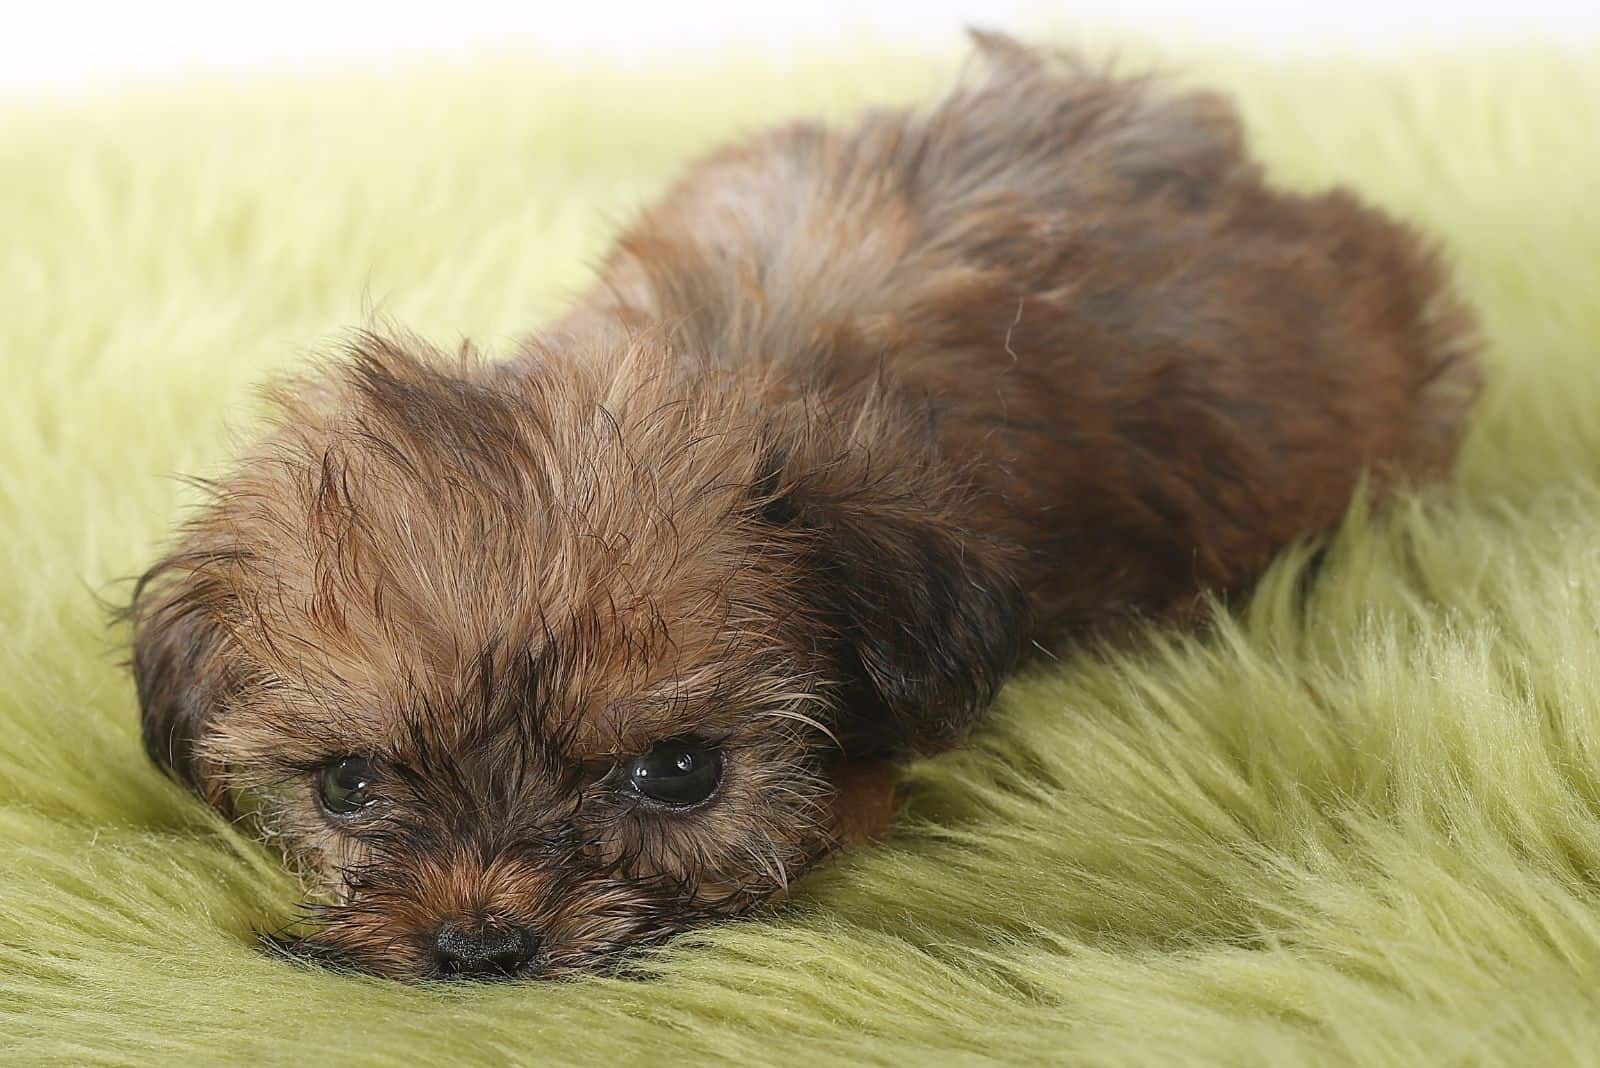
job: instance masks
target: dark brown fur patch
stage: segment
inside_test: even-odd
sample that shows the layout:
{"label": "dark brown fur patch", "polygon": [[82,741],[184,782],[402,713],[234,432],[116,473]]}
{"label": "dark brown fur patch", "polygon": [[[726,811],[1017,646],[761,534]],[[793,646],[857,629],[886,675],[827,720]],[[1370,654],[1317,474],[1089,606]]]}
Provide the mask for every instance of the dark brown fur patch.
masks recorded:
{"label": "dark brown fur patch", "polygon": [[[1056,645],[1121,618],[1183,615],[1201,591],[1240,589],[1290,539],[1337,522],[1364,472],[1381,488],[1448,470],[1477,381],[1471,325],[1425,242],[1343,192],[1298,197],[1265,187],[1227,103],[981,37],[989,74],[924,111],[874,113],[847,132],[798,123],[708,157],[622,236],[591,296],[503,364],[435,351],[413,338],[361,334],[336,366],[279,389],[272,431],[237,463],[134,597],[134,661],[149,755],[221,808],[248,792],[271,829],[322,886],[302,954],[403,978],[435,974],[430,947],[442,925],[460,918],[538,931],[541,949],[524,971],[546,975],[599,965],[625,948],[774,899],[808,865],[887,826],[893,791],[882,761],[957,743],[1028,648]],[[718,748],[726,770],[712,799],[684,812],[651,807],[617,780],[617,764],[686,735]],[[373,761],[381,803],[358,824],[328,819],[314,801],[318,770],[350,754]]]}

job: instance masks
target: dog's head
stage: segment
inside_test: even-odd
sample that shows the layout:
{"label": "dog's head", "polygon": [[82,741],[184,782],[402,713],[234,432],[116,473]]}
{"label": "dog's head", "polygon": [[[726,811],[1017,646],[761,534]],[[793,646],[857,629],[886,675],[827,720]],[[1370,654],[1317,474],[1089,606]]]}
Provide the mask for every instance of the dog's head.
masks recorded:
{"label": "dog's head", "polygon": [[962,533],[958,482],[934,463],[928,442],[870,403],[836,419],[818,400],[755,395],[747,384],[703,374],[687,389],[674,360],[645,344],[613,359],[530,357],[511,369],[442,358],[413,343],[365,336],[338,370],[281,391],[273,431],[221,481],[175,551],[146,574],[133,601],[134,663],[149,755],[224,812],[247,804],[321,888],[298,950],[309,957],[395,976],[551,974],[599,965],[621,949],[760,903],[837,845],[858,801],[840,787],[852,761],[948,744],[990,697],[1019,643],[1019,597],[991,550]]}

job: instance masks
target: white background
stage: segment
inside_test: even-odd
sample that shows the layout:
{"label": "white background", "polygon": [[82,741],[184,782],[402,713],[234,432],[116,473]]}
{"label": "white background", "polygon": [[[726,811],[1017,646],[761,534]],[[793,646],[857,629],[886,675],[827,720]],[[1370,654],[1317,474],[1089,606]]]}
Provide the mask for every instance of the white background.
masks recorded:
{"label": "white background", "polygon": [[1489,36],[1591,42],[1600,36],[1600,0],[1545,0],[1493,5],[1447,0],[1394,4],[1367,0],[1211,0],[1183,3],[1166,0],[1091,0],[1050,4],[1021,0],[792,0],[777,5],[722,0],[603,3],[572,0],[561,4],[471,0],[440,4],[314,2],[310,0],[126,0],[91,4],[80,0],[0,0],[0,96],[69,95],[216,73],[394,66],[426,57],[458,57],[485,50],[531,49],[547,55],[639,61],[662,56],[715,54],[730,48],[768,53],[778,60],[796,51],[867,42],[923,47],[951,46],[967,23],[1025,31],[1052,23],[1121,27],[1165,37],[1216,40],[1277,52],[1337,47],[1376,51]]}

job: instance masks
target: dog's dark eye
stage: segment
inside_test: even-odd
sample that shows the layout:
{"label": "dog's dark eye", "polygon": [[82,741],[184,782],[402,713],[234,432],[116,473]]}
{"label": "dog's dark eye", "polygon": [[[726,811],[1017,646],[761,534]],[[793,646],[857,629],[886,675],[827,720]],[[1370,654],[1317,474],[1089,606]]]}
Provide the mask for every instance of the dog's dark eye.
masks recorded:
{"label": "dog's dark eye", "polygon": [[372,762],[367,757],[354,756],[341,759],[322,768],[318,775],[318,794],[320,802],[327,812],[336,816],[350,816],[369,806],[375,799],[372,788],[377,777]]}
{"label": "dog's dark eye", "polygon": [[722,757],[718,750],[694,739],[672,739],[659,744],[646,755],[635,759],[626,767],[631,786],[645,797],[662,804],[677,807],[690,806],[706,800],[717,787],[722,772]]}

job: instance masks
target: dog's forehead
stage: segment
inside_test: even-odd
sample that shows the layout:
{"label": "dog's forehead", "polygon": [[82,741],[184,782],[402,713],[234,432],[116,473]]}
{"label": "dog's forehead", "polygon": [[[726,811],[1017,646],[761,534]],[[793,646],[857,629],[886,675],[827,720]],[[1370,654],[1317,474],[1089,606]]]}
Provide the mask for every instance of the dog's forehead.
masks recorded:
{"label": "dog's forehead", "polygon": [[[798,689],[797,674],[784,651],[772,647],[736,649],[726,635],[708,629],[701,620],[681,619],[675,624],[658,620],[656,633],[625,638],[596,626],[530,640],[527,646],[503,656],[486,651],[471,671],[453,680],[440,680],[440,691],[426,706],[450,722],[456,745],[471,746],[492,743],[504,749],[536,750],[549,759],[579,762],[642,753],[661,740],[686,735],[721,736],[737,732],[749,722],[750,714]],[[415,744],[416,702],[409,706],[396,705],[385,717],[383,728],[397,747]]]}
{"label": "dog's forehead", "polygon": [[782,550],[752,527],[751,489],[759,462],[746,438],[701,432],[685,438],[674,407],[634,395],[627,406],[607,408],[601,390],[516,379],[515,389],[388,354],[361,362],[331,399],[288,403],[281,431],[230,483],[209,531],[237,614],[227,623],[265,680],[313,721],[371,749],[399,749],[420,717],[454,725],[460,735],[481,722],[516,723],[530,737],[558,737],[580,757],[634,751],[653,740],[698,729],[705,717],[761,703],[765,694],[793,688],[792,671],[774,659],[779,619],[794,608],[781,589]]}
{"label": "dog's forehead", "polygon": [[423,627],[395,617],[362,621],[361,599],[380,599],[384,591],[342,591],[339,626],[280,605],[272,619],[259,618],[244,637],[268,678],[263,705],[288,709],[328,750],[373,751],[406,760],[426,748],[438,754],[535,752],[542,758],[581,762],[647,751],[657,741],[685,734],[723,736],[742,730],[752,714],[803,695],[811,685],[792,642],[786,642],[775,611],[758,596],[764,584],[752,576],[742,596],[737,582],[661,584],[648,597],[629,584],[616,584],[568,602],[565,612],[507,613],[503,619],[452,612],[435,605]]}

